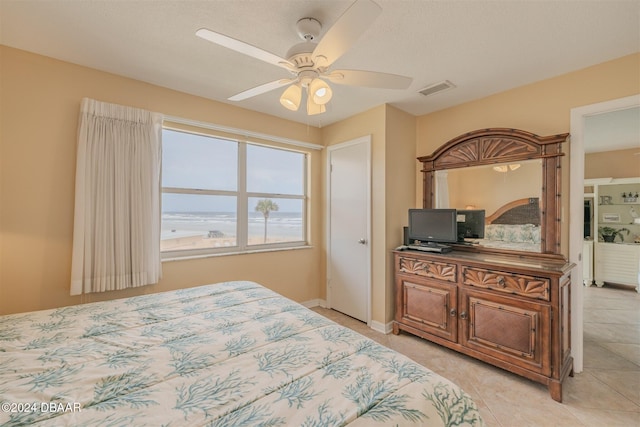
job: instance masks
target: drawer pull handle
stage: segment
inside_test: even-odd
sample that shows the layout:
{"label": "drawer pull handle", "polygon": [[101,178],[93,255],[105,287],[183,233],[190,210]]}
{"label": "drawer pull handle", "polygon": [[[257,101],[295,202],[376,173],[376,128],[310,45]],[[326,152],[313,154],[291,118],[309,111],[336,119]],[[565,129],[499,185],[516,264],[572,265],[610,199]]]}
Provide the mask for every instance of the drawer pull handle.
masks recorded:
{"label": "drawer pull handle", "polygon": [[503,288],[506,286],[505,279],[503,276],[498,276],[497,281],[497,285]]}
{"label": "drawer pull handle", "polygon": [[457,314],[457,310],[454,308],[453,307],[450,311],[450,315],[451,317],[455,317]]}
{"label": "drawer pull handle", "polygon": [[460,317],[461,319],[466,320],[468,316],[466,312],[464,311],[460,313]]}

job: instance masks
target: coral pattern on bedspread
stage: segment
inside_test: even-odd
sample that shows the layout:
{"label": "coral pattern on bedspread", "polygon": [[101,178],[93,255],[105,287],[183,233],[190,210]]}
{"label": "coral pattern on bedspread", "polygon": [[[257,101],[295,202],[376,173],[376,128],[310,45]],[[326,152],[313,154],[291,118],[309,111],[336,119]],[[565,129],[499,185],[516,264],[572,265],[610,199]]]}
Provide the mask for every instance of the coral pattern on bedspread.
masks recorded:
{"label": "coral pattern on bedspread", "polygon": [[26,411],[0,411],[0,425],[77,426],[376,426],[426,425],[431,426],[483,425],[478,409],[470,397],[454,384],[401,355],[253,282],[229,282],[131,298],[0,317],[0,402],[35,404]]}

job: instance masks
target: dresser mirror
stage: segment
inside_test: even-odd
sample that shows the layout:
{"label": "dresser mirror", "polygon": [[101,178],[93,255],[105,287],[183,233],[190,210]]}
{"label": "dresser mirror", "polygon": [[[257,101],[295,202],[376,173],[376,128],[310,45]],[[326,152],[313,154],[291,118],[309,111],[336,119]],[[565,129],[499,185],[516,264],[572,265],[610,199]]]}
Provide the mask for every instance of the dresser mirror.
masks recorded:
{"label": "dresser mirror", "polygon": [[561,144],[566,140],[568,133],[543,137],[521,130],[497,128],[479,130],[462,135],[444,144],[431,155],[417,158],[421,162],[424,181],[423,208],[455,208],[459,210],[484,211],[484,236],[470,235],[456,247],[460,249],[484,252],[515,253],[543,256],[560,255],[560,177]]}
{"label": "dresser mirror", "polygon": [[[435,171],[435,208],[454,208],[460,211],[482,211],[484,219],[484,232],[479,234],[477,230],[465,232],[461,231],[460,239],[467,245],[490,248],[541,253],[540,203],[542,188],[542,159],[528,160],[441,170]],[[465,217],[458,218],[462,221]]]}

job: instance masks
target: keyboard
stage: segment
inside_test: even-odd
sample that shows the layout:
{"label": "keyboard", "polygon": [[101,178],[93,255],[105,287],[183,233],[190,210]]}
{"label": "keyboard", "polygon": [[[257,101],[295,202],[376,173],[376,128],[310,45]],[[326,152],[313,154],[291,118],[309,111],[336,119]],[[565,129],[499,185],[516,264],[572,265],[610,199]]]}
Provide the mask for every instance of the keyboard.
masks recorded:
{"label": "keyboard", "polygon": [[446,253],[451,252],[452,250],[451,246],[439,244],[432,244],[430,245],[408,245],[407,248],[411,250],[415,250],[427,252]]}

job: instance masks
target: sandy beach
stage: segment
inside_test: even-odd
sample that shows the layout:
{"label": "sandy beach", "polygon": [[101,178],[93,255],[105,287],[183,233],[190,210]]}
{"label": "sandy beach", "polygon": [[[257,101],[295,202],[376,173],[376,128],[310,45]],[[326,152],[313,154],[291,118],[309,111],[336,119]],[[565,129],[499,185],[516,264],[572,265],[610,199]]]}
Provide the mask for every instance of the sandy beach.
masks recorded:
{"label": "sandy beach", "polygon": [[[165,212],[162,219],[161,246],[161,251],[231,247],[236,246],[237,216],[234,212]],[[268,220],[267,243],[288,242],[303,240],[302,217],[301,213],[281,212],[273,212]],[[249,245],[265,244],[264,237],[265,219],[261,213],[249,212],[248,225]]]}
{"label": "sandy beach", "polygon": [[[161,240],[161,251],[166,251],[211,248],[232,247],[236,245],[236,236],[211,237],[200,235],[184,235],[178,237]],[[268,234],[266,243],[274,243],[292,241],[291,237],[277,236],[269,236]],[[258,237],[249,237],[248,245],[255,245],[264,244],[264,236]]]}

